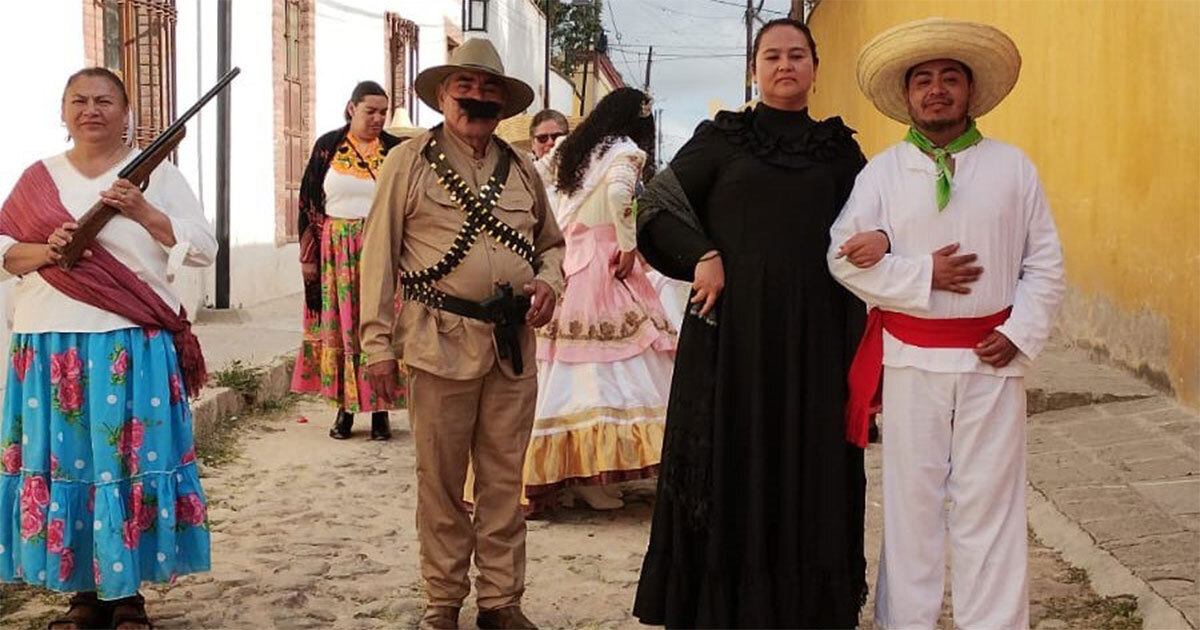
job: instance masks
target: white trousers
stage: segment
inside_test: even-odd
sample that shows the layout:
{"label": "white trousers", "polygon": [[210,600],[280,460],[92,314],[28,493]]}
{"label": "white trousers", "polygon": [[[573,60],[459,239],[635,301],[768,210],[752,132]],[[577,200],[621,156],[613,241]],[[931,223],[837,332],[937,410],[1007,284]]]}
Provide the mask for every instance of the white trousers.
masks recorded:
{"label": "white trousers", "polygon": [[947,522],[948,526],[953,615],[956,628],[971,630],[1028,629],[1026,482],[1026,402],[1023,378],[964,373],[936,373],[914,368],[885,368],[883,382],[883,537],[875,606],[875,625],[886,629],[928,629],[936,627],[943,599]]}

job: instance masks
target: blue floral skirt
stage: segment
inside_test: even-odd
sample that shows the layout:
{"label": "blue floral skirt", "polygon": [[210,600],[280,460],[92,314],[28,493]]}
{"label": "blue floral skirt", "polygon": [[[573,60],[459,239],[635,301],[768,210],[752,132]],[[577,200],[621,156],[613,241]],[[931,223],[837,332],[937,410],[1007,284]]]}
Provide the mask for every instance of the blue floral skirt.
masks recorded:
{"label": "blue floral skirt", "polygon": [[14,334],[0,428],[0,582],[19,582],[65,592],[96,591],[102,600],[133,596],[143,581],[169,582],[179,575],[209,570],[210,545],[205,498],[197,475],[191,417],[171,334],[154,329],[128,328],[100,333],[58,333]]}

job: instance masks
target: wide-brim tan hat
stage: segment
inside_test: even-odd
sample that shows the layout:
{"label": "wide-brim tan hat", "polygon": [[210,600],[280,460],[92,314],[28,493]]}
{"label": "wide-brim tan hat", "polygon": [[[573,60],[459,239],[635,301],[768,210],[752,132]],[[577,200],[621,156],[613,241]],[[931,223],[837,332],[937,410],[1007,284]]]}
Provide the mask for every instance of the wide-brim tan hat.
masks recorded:
{"label": "wide-brim tan hat", "polygon": [[534,100],[534,91],[528,84],[516,78],[506,75],[500,56],[491,42],[481,38],[473,38],[467,40],[453,51],[447,64],[429,68],[419,73],[415,81],[415,90],[422,101],[436,111],[442,112],[437,100],[437,88],[448,76],[459,71],[471,71],[488,73],[501,79],[506,89],[506,102],[501,112],[501,118],[508,118],[524,111]]}
{"label": "wide-brim tan hat", "polygon": [[899,25],[879,34],[864,46],[858,57],[857,77],[860,88],[881,113],[904,124],[913,124],[909,114],[905,74],[914,66],[937,59],[953,59],[969,67],[973,76],[974,92],[968,107],[969,116],[976,118],[982,116],[999,104],[1016,84],[1021,66],[1021,57],[1014,42],[999,29],[986,24],[940,18],[931,18]]}

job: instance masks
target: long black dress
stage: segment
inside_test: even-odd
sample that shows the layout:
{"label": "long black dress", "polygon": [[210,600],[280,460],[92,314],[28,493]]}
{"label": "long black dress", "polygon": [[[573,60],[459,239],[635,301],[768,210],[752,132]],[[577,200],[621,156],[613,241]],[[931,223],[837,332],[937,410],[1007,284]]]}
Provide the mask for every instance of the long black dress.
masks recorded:
{"label": "long black dress", "polygon": [[866,593],[863,524],[865,482],[862,450],[845,442],[846,373],[861,334],[865,307],[831,278],[825,260],[831,226],[865,161],[848,128],[837,118],[816,122],[805,112],[781,111],[760,104],[754,111],[721,114],[702,125],[639,202],[639,247],[649,262],[666,275],[690,282],[696,260],[710,248],[721,251],[726,282],[713,322],[688,314],[682,327],[667,418],[662,470],[648,551],[643,566],[633,613],[644,623],[681,627],[854,627]]}

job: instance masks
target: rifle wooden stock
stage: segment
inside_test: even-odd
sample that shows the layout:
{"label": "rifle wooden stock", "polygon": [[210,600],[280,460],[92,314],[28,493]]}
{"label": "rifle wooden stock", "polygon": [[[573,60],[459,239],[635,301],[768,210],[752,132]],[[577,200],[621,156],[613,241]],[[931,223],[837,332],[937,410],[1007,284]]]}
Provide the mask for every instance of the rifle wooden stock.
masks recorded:
{"label": "rifle wooden stock", "polygon": [[[70,242],[61,249],[62,256],[57,265],[64,270],[70,270],[82,256],[84,252],[94,241],[101,229],[113,218],[121,214],[120,210],[101,201],[97,201],[77,222],[79,227],[74,231]],[[126,179],[143,191],[148,185],[150,176],[156,167],[173,152],[186,134],[186,127],[180,127],[163,142],[147,149],[148,154],[144,152],[133,170],[127,175],[121,174],[120,178]]]}
{"label": "rifle wooden stock", "polygon": [[[137,156],[118,173],[118,179],[126,179],[144,191],[148,185],[153,170],[176,149],[186,133],[186,122],[223,89],[240,73],[240,68],[235,67],[219,79],[213,87],[157,137]],[[70,270],[92,243],[102,228],[114,217],[121,213],[118,209],[99,201],[78,220],[78,227],[67,246],[62,249],[62,256],[58,263],[59,268]]]}

